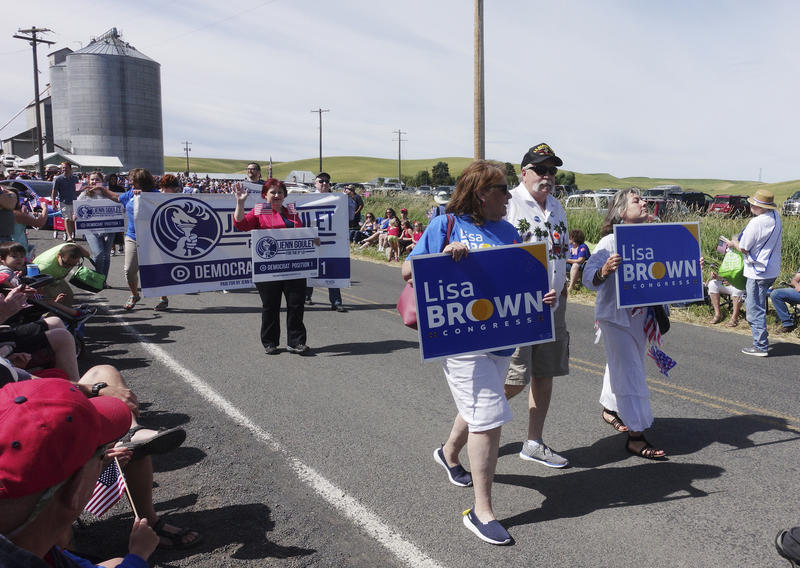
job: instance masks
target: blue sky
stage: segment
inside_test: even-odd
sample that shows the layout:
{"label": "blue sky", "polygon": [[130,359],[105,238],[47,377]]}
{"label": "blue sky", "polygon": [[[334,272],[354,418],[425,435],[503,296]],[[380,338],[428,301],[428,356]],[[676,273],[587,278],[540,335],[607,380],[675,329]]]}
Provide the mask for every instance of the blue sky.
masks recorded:
{"label": "blue sky", "polygon": [[[11,37],[18,28],[48,27],[55,47],[78,48],[115,25],[129,43],[161,64],[165,153],[180,156],[183,140],[192,140],[192,156],[290,160],[316,157],[318,149],[317,107],[331,109],[323,115],[324,154],[396,158],[397,144],[391,131],[404,130],[403,159],[472,155],[472,1],[299,0],[159,1],[49,2],[33,0],[6,5],[0,28],[0,52],[5,76],[0,98],[0,125],[32,99],[31,47]],[[773,182],[800,178],[796,139],[800,132],[797,106],[800,78],[795,36],[800,22],[800,3],[792,1],[589,1],[486,0],[485,5],[486,157],[518,163],[526,148],[546,140],[564,160],[564,167],[585,173],[606,172],[619,176],[749,179]],[[25,127],[19,120],[0,133],[4,138]],[[42,85],[48,80],[46,57],[41,54]]]}

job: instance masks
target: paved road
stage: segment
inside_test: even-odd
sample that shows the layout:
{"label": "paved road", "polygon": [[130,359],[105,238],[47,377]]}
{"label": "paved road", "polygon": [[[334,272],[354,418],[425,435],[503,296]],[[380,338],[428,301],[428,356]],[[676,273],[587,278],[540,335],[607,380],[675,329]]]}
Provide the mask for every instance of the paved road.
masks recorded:
{"label": "paved road", "polygon": [[[112,290],[90,299],[109,307],[88,325],[90,353],[82,364],[111,363],[120,367],[146,406],[145,419],[156,425],[185,425],[190,433],[184,448],[155,460],[157,509],[172,513],[175,523],[200,528],[207,538],[202,546],[186,552],[157,552],[152,560],[156,566],[462,566],[466,564],[492,566],[780,566],[770,541],[779,527],[796,524],[800,515],[797,492],[800,421],[796,366],[800,345],[780,343],[766,360],[738,354],[748,337],[675,322],[664,347],[678,362],[669,379],[648,368],[656,423],[648,436],[671,453],[669,462],[655,463],[631,456],[624,451],[624,438],[600,420],[599,394],[604,361],[601,346],[593,345],[592,308],[570,304],[568,319],[572,342],[571,376],[558,378],[544,439],[570,459],[573,467],[556,471],[517,458],[526,427],[524,396],[511,401],[516,420],[504,428],[494,493],[495,510],[516,541],[511,547],[494,547],[480,542],[462,526],[460,512],[472,505],[472,492],[451,486],[430,456],[449,431],[455,410],[438,364],[420,364],[415,332],[402,327],[393,307],[402,287],[398,267],[353,261],[353,287],[342,294],[352,310],[343,315],[327,310],[325,289],[305,316],[314,357],[264,356],[258,340],[259,304],[255,292],[211,293],[173,297],[168,312],[153,312],[154,299],[146,299],[129,314],[119,309],[128,294],[121,287],[121,257],[113,259]],[[79,545],[104,557],[123,553],[131,515],[119,504],[105,519],[78,532]]]}

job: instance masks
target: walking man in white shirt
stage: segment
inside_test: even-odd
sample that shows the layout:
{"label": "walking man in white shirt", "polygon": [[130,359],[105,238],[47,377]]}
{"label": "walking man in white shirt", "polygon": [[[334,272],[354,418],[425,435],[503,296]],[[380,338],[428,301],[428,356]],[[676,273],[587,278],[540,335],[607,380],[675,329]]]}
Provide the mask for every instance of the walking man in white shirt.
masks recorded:
{"label": "walking man in white shirt", "polygon": [[546,143],[540,143],[524,154],[521,165],[521,184],[512,190],[505,219],[516,227],[524,242],[543,242],[547,245],[549,278],[552,290],[558,294],[558,301],[554,309],[555,342],[517,348],[512,358],[505,385],[505,394],[509,399],[518,394],[530,383],[528,438],[523,444],[520,454],[521,459],[539,462],[549,467],[562,468],[569,464],[568,460],[551,449],[543,442],[543,429],[551,398],[554,377],[569,374],[569,334],[566,328],[565,317],[567,296],[566,289],[566,260],[569,250],[567,219],[563,207],[551,194],[554,188],[557,169],[564,163]]}

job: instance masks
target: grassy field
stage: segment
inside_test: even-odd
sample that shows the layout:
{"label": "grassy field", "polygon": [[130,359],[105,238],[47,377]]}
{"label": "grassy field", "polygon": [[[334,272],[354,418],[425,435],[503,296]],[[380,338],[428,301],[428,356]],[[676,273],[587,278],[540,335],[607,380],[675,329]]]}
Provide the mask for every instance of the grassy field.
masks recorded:
{"label": "grassy field", "polygon": [[[705,179],[657,178],[638,177],[618,178],[606,173],[586,174],[575,172],[576,182],[580,189],[596,190],[604,187],[621,188],[634,186],[645,188],[663,184],[678,184],[686,190],[694,190],[714,194],[728,193],[750,195],[760,188],[765,188],[774,192],[776,201],[780,202],[800,188],[800,180],[795,180],[769,184],[747,181]],[[379,177],[397,177],[397,161],[392,159],[349,156],[324,157],[323,168],[332,175],[333,182],[366,181]],[[421,160],[403,160],[402,165],[403,175],[414,175],[419,171],[427,169],[429,173],[439,160],[448,163],[451,175],[457,177],[472,160],[464,157],[443,157]],[[191,171],[223,173],[240,173],[244,176],[248,160],[238,160],[203,158],[190,158]],[[306,170],[316,173],[318,168],[318,158],[286,162],[273,162],[273,176],[283,179],[293,170]],[[184,171],[186,162],[184,157],[165,156],[165,171]],[[262,165],[262,169],[266,176],[266,161],[256,160]]]}

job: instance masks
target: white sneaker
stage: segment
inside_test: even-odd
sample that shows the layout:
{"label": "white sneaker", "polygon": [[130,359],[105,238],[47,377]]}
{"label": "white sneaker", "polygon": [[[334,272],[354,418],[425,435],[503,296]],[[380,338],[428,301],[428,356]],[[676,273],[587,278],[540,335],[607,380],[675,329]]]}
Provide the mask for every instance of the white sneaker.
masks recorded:
{"label": "white sneaker", "polygon": [[521,459],[538,462],[553,468],[562,468],[569,465],[569,461],[555,452],[545,444],[532,443],[526,440],[523,445],[522,450],[519,455]]}

